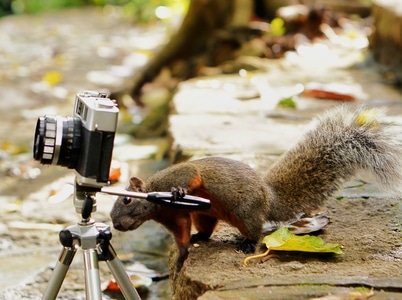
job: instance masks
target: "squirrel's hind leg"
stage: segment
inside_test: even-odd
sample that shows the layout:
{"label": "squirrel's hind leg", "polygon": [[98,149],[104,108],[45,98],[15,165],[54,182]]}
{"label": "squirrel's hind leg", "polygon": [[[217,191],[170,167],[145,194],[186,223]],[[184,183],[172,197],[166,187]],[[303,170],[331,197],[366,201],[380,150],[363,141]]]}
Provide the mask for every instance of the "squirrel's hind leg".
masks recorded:
{"label": "squirrel's hind leg", "polygon": [[193,243],[204,240],[204,241],[209,239],[215,229],[216,225],[217,225],[218,219],[212,216],[201,214],[193,213],[191,216],[192,222],[198,232],[195,234],[191,235],[191,237],[190,242]]}
{"label": "squirrel's hind leg", "polygon": [[[218,222],[217,218],[209,215],[198,213],[192,213],[191,216],[192,222],[195,227],[198,231],[196,234],[191,235],[190,242],[193,243],[200,241],[205,241],[209,239],[215,229]],[[238,247],[241,252],[247,253],[252,253],[256,251],[256,246],[258,242],[249,238],[245,238]]]}

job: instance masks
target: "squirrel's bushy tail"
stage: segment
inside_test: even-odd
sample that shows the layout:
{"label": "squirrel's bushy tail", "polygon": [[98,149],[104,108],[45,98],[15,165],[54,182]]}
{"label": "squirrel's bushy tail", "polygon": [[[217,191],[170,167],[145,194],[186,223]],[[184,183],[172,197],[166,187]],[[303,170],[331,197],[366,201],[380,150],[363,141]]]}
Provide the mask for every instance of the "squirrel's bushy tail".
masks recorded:
{"label": "squirrel's bushy tail", "polygon": [[272,199],[270,211],[273,213],[267,218],[272,221],[284,221],[292,217],[297,217],[320,207],[334,192],[340,188],[342,183],[350,178],[360,170],[366,170],[372,173],[382,187],[395,194],[402,192],[402,129],[398,126],[386,125],[380,121],[383,114],[381,109],[372,108],[368,109],[364,108],[353,110],[341,106],[329,111],[319,118],[317,126],[306,134],[304,138],[292,149],[286,153],[269,171],[266,177],[266,181],[272,192]]}

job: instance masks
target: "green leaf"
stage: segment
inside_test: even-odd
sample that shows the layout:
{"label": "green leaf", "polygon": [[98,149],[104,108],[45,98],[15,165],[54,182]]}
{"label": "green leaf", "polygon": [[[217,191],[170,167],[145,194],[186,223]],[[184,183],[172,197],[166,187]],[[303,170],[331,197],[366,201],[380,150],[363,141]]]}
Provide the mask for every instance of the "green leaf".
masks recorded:
{"label": "green leaf", "polygon": [[282,227],[271,234],[263,238],[262,243],[266,244],[267,250],[265,253],[247,257],[244,261],[244,265],[246,266],[249,260],[252,259],[264,257],[268,255],[269,251],[273,250],[282,251],[300,251],[305,252],[328,253],[334,253],[339,254],[343,253],[341,249],[341,245],[337,244],[326,244],[320,237],[307,235],[296,235],[290,232],[288,228]]}
{"label": "green leaf", "polygon": [[307,235],[296,235],[290,232],[288,228],[282,227],[277,230],[271,234],[265,237],[262,241],[269,249],[274,250],[292,251],[315,252],[330,252],[338,254],[342,254],[341,245],[337,244],[326,244],[320,237]]}
{"label": "green leaf", "polygon": [[289,98],[284,98],[279,101],[277,105],[279,107],[292,108],[296,108],[296,104],[293,99],[292,97],[287,97]]}

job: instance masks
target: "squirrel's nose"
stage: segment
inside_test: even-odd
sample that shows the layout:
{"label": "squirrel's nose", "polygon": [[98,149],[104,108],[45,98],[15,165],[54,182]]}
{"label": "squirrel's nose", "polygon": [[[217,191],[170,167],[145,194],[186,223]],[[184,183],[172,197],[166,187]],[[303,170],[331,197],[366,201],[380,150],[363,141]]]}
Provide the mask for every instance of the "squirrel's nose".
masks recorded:
{"label": "squirrel's nose", "polygon": [[124,229],[124,228],[121,222],[119,221],[113,221],[113,226],[116,230],[120,230],[120,231]]}

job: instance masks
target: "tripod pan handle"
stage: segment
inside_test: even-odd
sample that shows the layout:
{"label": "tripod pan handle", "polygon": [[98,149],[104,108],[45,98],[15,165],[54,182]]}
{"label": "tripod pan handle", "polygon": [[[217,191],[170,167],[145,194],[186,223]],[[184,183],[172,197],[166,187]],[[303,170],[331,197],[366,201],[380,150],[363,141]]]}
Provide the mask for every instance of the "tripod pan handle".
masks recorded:
{"label": "tripod pan handle", "polygon": [[174,198],[171,192],[159,192],[143,193],[130,191],[119,189],[119,190],[107,188],[102,188],[101,192],[112,195],[122,196],[124,197],[141,198],[154,203],[171,207],[184,208],[196,210],[205,210],[210,208],[211,206],[210,200],[203,198],[195,196],[189,195],[185,195],[181,197]]}
{"label": "tripod pan handle", "polygon": [[210,200],[203,198],[195,196],[190,195],[186,195],[177,199],[173,199],[172,193],[168,192],[153,192],[148,194],[146,200],[155,203],[171,207],[186,208],[188,209],[203,210],[209,209],[211,206]]}

